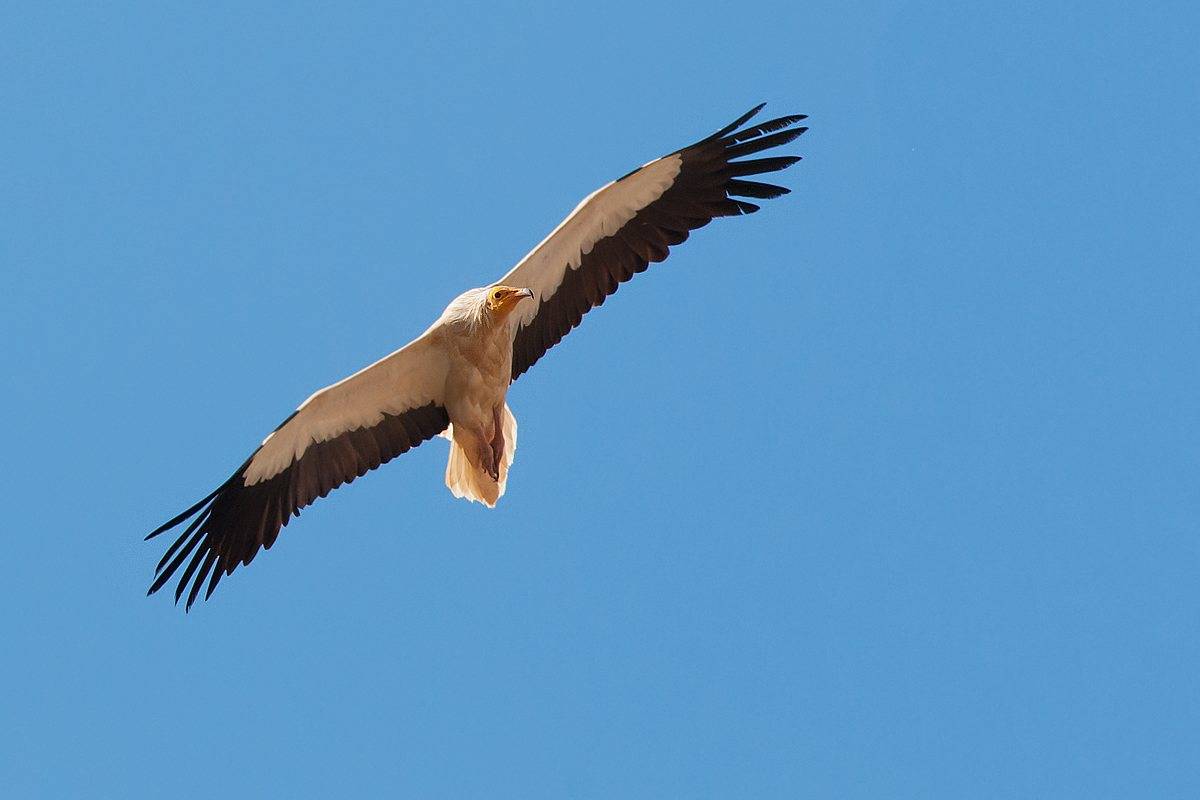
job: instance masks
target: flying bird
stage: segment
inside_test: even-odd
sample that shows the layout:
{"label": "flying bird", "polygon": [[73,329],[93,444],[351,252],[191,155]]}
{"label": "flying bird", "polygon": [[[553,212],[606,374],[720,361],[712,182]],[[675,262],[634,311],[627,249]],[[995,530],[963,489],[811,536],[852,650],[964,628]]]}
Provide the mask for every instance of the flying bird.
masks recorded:
{"label": "flying bird", "polygon": [[806,115],[788,115],[743,128],[763,107],[763,103],[703,140],[656,159],[595,191],[498,282],[464,292],[415,340],[370,366],[312,395],[278,426],[229,478],[203,499],[148,534],[147,540],[183,525],[183,530],[159,561],[149,595],[157,592],[178,573],[175,602],[186,592],[189,611],[204,586],[207,600],[223,577],[274,544],[283,525],[318,498],[441,433],[451,442],[445,481],[453,495],[493,507],[504,493],[517,444],[517,423],[506,402],[507,388],[625,281],[668,256],[669,249],[717,217],[754,213],[759,206],[743,198],[770,199],[788,193],[790,189],[745,178],[778,171],[801,160],[796,156],[744,158],[790,142],[808,129],[797,125]]}

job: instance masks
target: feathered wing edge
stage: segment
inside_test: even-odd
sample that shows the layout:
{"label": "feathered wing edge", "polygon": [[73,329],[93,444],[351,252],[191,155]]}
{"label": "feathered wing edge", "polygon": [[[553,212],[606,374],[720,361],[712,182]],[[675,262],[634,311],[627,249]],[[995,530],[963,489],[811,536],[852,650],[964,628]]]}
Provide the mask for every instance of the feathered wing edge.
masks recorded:
{"label": "feathered wing edge", "polygon": [[339,486],[348,483],[445,430],[450,421],[445,408],[433,403],[396,414],[385,414],[377,424],[345,432],[326,441],[311,444],[299,458],[273,477],[247,487],[243,479],[253,455],[226,481],[206,497],[145,536],[148,540],[191,520],[160,560],[148,594],[157,593],[178,571],[191,556],[174,590],[177,604],[190,583],[185,609],[190,611],[207,579],[205,599],[209,598],[224,575],[231,574],[239,564],[248,564],[261,549],[269,549],[292,516],[299,516],[300,510]]}
{"label": "feathered wing edge", "polygon": [[[744,178],[784,170],[802,159],[798,156],[780,156],[751,159],[745,157],[789,143],[807,131],[808,127],[794,127],[808,115],[787,115],[738,130],[763,109],[764,102],[706,138],[663,157],[679,156],[680,169],[671,186],[613,233],[598,239],[574,269],[564,263],[561,282],[552,294],[542,298],[534,316],[517,330],[514,339],[512,379],[519,377],[578,324],[589,310],[602,304],[622,283],[668,256],[669,248],[686,240],[691,231],[704,226],[717,217],[756,213],[761,206],[743,198],[772,199],[791,192],[785,187]],[[621,178],[603,191],[617,190],[621,183],[658,162],[652,162]],[[508,276],[516,275],[523,267],[519,264]],[[586,213],[586,206],[575,213]]]}

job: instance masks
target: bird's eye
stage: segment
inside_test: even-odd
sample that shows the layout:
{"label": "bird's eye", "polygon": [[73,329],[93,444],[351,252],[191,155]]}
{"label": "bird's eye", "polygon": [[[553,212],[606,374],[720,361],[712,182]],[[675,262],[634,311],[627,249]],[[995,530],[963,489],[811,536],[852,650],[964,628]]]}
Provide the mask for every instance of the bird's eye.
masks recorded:
{"label": "bird's eye", "polygon": [[494,289],[492,292],[492,300],[499,300],[503,293],[501,289]]}

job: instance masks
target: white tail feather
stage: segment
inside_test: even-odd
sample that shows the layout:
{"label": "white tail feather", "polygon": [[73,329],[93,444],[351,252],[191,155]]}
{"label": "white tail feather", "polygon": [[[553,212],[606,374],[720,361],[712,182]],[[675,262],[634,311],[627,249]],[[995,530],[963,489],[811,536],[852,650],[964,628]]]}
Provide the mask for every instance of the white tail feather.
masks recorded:
{"label": "white tail feather", "polygon": [[508,471],[514,459],[517,441],[517,423],[506,403],[501,418],[504,440],[504,451],[499,467],[499,481],[495,481],[484,470],[473,465],[468,457],[466,449],[455,439],[452,425],[441,435],[450,440],[450,450],[445,477],[446,484],[454,496],[483,503],[491,509],[505,492]]}

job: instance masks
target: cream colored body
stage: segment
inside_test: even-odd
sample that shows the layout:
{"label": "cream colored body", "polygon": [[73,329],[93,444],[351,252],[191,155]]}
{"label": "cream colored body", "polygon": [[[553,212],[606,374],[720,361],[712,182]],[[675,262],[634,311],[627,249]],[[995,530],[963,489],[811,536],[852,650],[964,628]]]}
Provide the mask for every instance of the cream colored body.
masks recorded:
{"label": "cream colored body", "polygon": [[445,434],[452,442],[446,473],[446,485],[455,496],[479,501],[492,508],[505,489],[508,469],[514,458],[516,443],[516,422],[505,401],[512,370],[512,333],[505,314],[482,320],[477,325],[451,324],[442,329],[442,345],[446,350],[451,364],[445,387],[445,405],[452,424]]}

